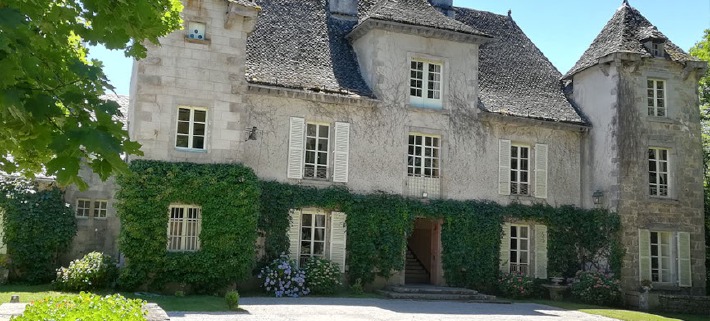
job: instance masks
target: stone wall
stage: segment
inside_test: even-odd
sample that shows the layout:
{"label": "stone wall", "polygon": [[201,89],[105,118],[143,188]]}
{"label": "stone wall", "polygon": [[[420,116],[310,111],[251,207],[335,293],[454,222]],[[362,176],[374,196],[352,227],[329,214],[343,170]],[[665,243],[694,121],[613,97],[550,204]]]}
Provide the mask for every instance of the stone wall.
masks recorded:
{"label": "stone wall", "polygon": [[710,296],[697,296],[675,295],[659,295],[659,305],[658,309],[665,312],[682,313],[704,315],[710,315]]}

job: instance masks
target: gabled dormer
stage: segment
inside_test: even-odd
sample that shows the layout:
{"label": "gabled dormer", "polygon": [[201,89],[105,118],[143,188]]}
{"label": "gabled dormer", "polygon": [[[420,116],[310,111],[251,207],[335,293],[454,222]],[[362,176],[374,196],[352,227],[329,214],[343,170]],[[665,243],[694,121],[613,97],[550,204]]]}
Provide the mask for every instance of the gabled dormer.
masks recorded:
{"label": "gabled dormer", "polygon": [[402,0],[384,0],[361,4],[358,23],[347,37],[352,44],[358,58],[360,71],[370,88],[387,104],[437,110],[453,109],[454,101],[460,102],[459,107],[474,108],[478,90],[477,79],[479,45],[488,41],[490,36],[452,18],[453,14],[452,1]]}

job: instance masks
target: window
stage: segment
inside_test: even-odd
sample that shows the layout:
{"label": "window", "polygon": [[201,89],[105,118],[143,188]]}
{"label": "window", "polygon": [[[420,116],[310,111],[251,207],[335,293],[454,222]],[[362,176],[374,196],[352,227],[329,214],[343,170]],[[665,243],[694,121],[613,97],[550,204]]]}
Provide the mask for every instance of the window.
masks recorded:
{"label": "window", "polygon": [[91,200],[85,199],[77,199],[76,213],[76,217],[84,218],[88,218],[90,215],[91,204]]}
{"label": "window", "polygon": [[167,247],[168,251],[197,251],[200,247],[200,241],[199,237],[201,229],[201,208],[196,206],[188,205],[170,205],[169,210],[168,237],[168,242]]}
{"label": "window", "polygon": [[328,175],[327,171],[329,163],[328,155],[329,157],[329,146],[330,126],[322,124],[308,123],[306,127],[305,154],[304,171],[304,178],[321,179],[327,179]]}
{"label": "window", "polygon": [[306,213],[302,213],[301,222],[301,241],[300,258],[299,262],[300,266],[304,266],[306,260],[312,257],[318,257],[323,258],[325,254],[326,226],[326,214]]}
{"label": "window", "polygon": [[691,244],[690,233],[686,232],[660,231],[654,231],[639,229],[639,281],[649,281],[656,283],[673,286],[688,287],[692,287]]}
{"label": "window", "polygon": [[414,105],[418,107],[437,108],[441,108],[442,84],[442,64],[413,60],[410,63],[410,102]]}
{"label": "window", "polygon": [[529,248],[530,244],[529,239],[529,230],[528,226],[510,225],[510,231],[509,268],[509,272],[516,272],[524,274],[528,274],[529,270]]}
{"label": "window", "polygon": [[668,232],[652,232],[650,234],[651,269],[651,282],[671,282],[671,239],[672,234]]}
{"label": "window", "polygon": [[94,202],[94,217],[97,218],[106,218],[107,216],[107,206],[108,202],[105,200],[97,200],[95,201]]}
{"label": "window", "polygon": [[665,97],[665,81],[661,80],[649,79],[647,81],[647,95],[648,115],[651,116],[665,117],[667,114],[666,110]]}
{"label": "window", "polygon": [[195,22],[191,21],[189,22],[188,23],[188,29],[187,38],[197,40],[206,40],[205,32],[206,28],[206,27],[204,23]]}
{"label": "window", "polygon": [[511,147],[511,161],[510,165],[511,170],[510,191],[513,195],[529,195],[529,147],[525,146],[513,145]]}
{"label": "window", "polygon": [[409,134],[408,155],[408,176],[413,177],[418,177],[439,178],[440,172],[440,138],[436,136],[420,134]]}
{"label": "window", "polygon": [[664,55],[664,44],[662,43],[651,43],[650,47],[651,51],[651,54],[655,57],[663,57]]}
{"label": "window", "polygon": [[669,167],[668,151],[667,149],[657,148],[649,148],[648,152],[649,180],[649,193],[651,196],[664,197],[669,197],[669,172],[668,165]]}
{"label": "window", "polygon": [[178,107],[178,114],[176,136],[176,147],[181,148],[204,150],[205,148],[206,122],[207,111],[203,109],[188,107]]}

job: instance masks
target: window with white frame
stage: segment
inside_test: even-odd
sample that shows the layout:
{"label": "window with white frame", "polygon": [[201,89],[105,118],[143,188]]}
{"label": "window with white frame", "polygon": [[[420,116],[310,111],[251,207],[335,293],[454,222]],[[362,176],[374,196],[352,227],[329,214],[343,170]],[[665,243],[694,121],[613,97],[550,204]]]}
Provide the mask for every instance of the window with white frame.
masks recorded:
{"label": "window with white frame", "polygon": [[654,42],[650,44],[651,54],[655,57],[663,57],[664,55],[664,43],[660,42]]}
{"label": "window with white frame", "polygon": [[199,108],[189,107],[179,107],[178,112],[176,134],[176,147],[183,148],[201,150],[205,150],[205,144],[207,120],[207,110]]}
{"label": "window with white frame", "polygon": [[667,283],[671,282],[671,273],[672,267],[671,262],[672,250],[672,233],[668,232],[657,232],[651,231],[650,234],[651,281],[656,282]]}
{"label": "window with white frame", "polygon": [[170,205],[169,210],[168,237],[168,242],[167,247],[168,251],[196,251],[200,249],[201,215],[201,208],[193,205]]}
{"label": "window with white frame", "polygon": [[661,148],[649,148],[648,151],[649,194],[652,196],[661,197],[669,197],[669,155],[668,157],[669,150]]}
{"label": "window with white frame", "polygon": [[91,206],[91,200],[87,199],[77,199],[76,212],[76,217],[83,218],[87,218],[90,216]]}
{"label": "window with white frame", "polygon": [[322,258],[325,256],[326,240],[326,214],[322,213],[309,213],[305,212],[301,214],[301,233],[300,238],[301,242],[300,255],[300,266],[304,266],[305,262],[312,257],[317,257]]}
{"label": "window with white frame", "polygon": [[522,225],[510,225],[510,232],[509,267],[509,272],[514,273],[514,272],[528,275],[529,271],[529,260],[530,246],[529,227]]}
{"label": "window with white frame", "polygon": [[330,131],[330,126],[326,124],[310,123],[306,123],[305,149],[304,172],[304,178],[319,179],[328,179]]}
{"label": "window with white frame", "polygon": [[410,103],[418,107],[435,108],[442,108],[442,64],[418,60],[411,60],[410,65]]}
{"label": "window with white frame", "polygon": [[409,134],[408,147],[408,176],[413,177],[420,177],[439,178],[440,174],[440,137],[431,135],[419,134]]}
{"label": "window with white frame", "polygon": [[107,216],[107,207],[108,201],[104,200],[96,200],[95,202],[94,200],[94,205],[93,210],[95,219],[96,218],[106,218]]}
{"label": "window with white frame", "polygon": [[510,187],[512,195],[529,195],[529,166],[530,162],[529,151],[529,147],[520,145],[511,145],[511,160],[510,169],[511,174]]}
{"label": "window with white frame", "polygon": [[667,117],[666,100],[666,94],[665,81],[656,79],[647,79],[647,98],[648,116]]}

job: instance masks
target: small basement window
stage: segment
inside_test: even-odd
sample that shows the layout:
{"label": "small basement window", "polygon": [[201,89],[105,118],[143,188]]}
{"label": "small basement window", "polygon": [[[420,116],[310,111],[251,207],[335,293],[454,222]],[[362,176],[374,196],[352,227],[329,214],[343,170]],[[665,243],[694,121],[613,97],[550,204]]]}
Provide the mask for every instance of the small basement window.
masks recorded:
{"label": "small basement window", "polygon": [[188,21],[188,31],[186,37],[190,39],[199,40],[207,40],[206,37],[205,30],[206,32],[206,25],[203,23],[190,21],[189,23]]}

